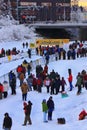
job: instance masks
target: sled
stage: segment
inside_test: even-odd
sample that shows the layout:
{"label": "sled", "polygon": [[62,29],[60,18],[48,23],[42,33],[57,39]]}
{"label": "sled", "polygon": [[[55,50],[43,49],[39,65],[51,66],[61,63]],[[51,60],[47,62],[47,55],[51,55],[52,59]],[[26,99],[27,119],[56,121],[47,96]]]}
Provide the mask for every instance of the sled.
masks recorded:
{"label": "sled", "polygon": [[68,94],[67,93],[63,93],[62,92],[61,97],[64,98],[68,97]]}

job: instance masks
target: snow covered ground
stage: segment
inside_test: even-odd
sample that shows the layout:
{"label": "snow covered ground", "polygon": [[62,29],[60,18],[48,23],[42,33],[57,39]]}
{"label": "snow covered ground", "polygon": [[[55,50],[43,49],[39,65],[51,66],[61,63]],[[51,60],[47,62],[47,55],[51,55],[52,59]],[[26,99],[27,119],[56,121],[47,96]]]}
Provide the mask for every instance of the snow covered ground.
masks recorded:
{"label": "snow covered ground", "polygon": [[[55,109],[53,113],[53,120],[48,122],[47,124],[43,123],[43,116],[41,103],[44,98],[45,98],[47,101],[50,95],[46,93],[46,89],[44,86],[42,89],[42,93],[40,93],[33,91],[28,92],[28,96],[27,101],[30,100],[31,100],[33,104],[32,109],[31,119],[33,124],[31,126],[27,125],[28,126],[22,126],[24,119],[23,103],[22,98],[21,91],[19,87],[17,85],[17,90],[16,88],[17,93],[16,95],[12,96],[9,88],[9,94],[7,98],[8,99],[4,99],[0,100],[0,125],[2,130],[2,124],[4,116],[4,113],[7,112],[9,113],[13,120],[13,123],[12,130],[20,129],[22,130],[26,130],[31,129],[29,130],[47,129],[54,130],[52,129],[58,130],[56,129],[63,130],[78,130],[76,129],[82,130],[86,130],[87,128],[87,127],[86,123],[87,119],[86,119],[82,121],[78,121],[78,116],[79,114],[82,110],[84,107],[87,111],[87,102],[86,104],[87,98],[87,92],[84,87],[80,96],[79,96],[76,95],[77,89],[76,86],[71,93],[70,91],[69,93],[68,88],[69,87],[67,79],[68,75],[68,68],[71,68],[72,70],[73,75],[74,79],[73,81],[73,85],[75,85],[77,73],[82,71],[83,69],[87,69],[87,65],[86,64],[87,58],[79,58],[75,60],[61,60],[49,63],[49,73],[53,69],[57,72],[62,76],[64,76],[67,83],[66,90],[69,96],[70,97],[64,98],[63,97],[62,99],[61,94],[56,95],[52,95],[55,103]],[[0,73],[2,73],[6,71],[5,69],[11,70],[9,69],[13,68],[22,62],[21,60],[17,60],[10,63],[7,63],[0,65]],[[59,117],[64,117],[66,120],[66,124],[64,125],[58,125],[57,122],[57,118],[61,118]],[[35,56],[33,57],[32,58],[33,61]],[[34,73],[35,73],[34,69],[33,72]],[[29,58],[26,59],[29,60]],[[4,44],[3,45],[5,48]],[[6,67],[7,65],[7,69]]]}
{"label": "snow covered ground", "polygon": [[[12,130],[45,130],[43,129],[50,130],[87,130],[87,119],[85,119],[81,121],[78,120],[78,116],[80,112],[81,112],[83,108],[87,111],[87,89],[86,91],[84,87],[82,90],[82,94],[78,96],[76,95],[77,89],[78,88],[74,87],[73,91],[68,91],[68,87],[69,87],[67,79],[68,75],[68,68],[71,68],[74,79],[73,81],[73,85],[75,85],[77,73],[82,71],[83,69],[87,70],[87,58],[79,58],[75,60],[61,60],[49,63],[49,73],[53,69],[61,75],[59,76],[64,76],[67,83],[66,90],[69,96],[67,98],[63,98],[62,99],[61,94],[55,95],[53,95],[52,94],[55,105],[55,109],[53,113],[53,119],[52,121],[48,121],[48,123],[44,123],[43,121],[42,104],[41,106],[42,100],[45,98],[47,101],[50,95],[46,93],[46,89],[44,86],[42,89],[42,93],[40,93],[33,91],[28,92],[27,102],[29,99],[33,103],[31,117],[32,121],[32,125],[22,126],[22,125],[24,121],[24,117],[23,104],[21,91],[19,87],[17,85],[17,90],[16,88],[17,94],[15,95],[11,95],[10,88],[9,89],[9,93],[7,98],[5,99],[0,100],[0,130],[2,129],[2,125],[5,111],[6,112],[8,112],[10,116],[11,116],[13,121]],[[11,34],[8,38],[8,34],[10,33],[7,34],[8,39],[4,40],[2,33],[3,33],[3,29],[0,33],[1,37],[0,38],[0,50],[2,47],[7,48],[13,47],[15,46],[18,48],[22,49],[22,47],[21,43],[23,42],[22,40],[26,41],[24,40],[26,39],[21,39],[20,42],[17,42],[13,40],[12,39]],[[9,69],[13,68],[22,62],[21,60],[17,60],[9,63],[5,63],[0,65],[0,74],[6,72],[6,69],[11,70]],[[57,118],[61,118],[59,117],[63,117],[66,119],[66,123],[65,125],[61,125],[57,124]],[[12,41],[8,42],[10,38]],[[35,57],[32,57],[32,59],[33,61]],[[34,73],[35,73],[34,69],[33,72]],[[8,28],[8,33],[9,31],[9,29]],[[12,26],[9,27],[12,28]],[[32,34],[31,37],[32,39]]]}

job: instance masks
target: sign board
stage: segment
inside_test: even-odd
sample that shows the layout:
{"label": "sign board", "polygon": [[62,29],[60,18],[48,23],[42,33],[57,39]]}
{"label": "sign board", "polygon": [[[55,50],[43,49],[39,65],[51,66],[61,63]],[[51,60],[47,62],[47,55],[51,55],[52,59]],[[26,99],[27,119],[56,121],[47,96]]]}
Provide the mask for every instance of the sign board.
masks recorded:
{"label": "sign board", "polygon": [[34,49],[36,47],[35,43],[30,43],[30,48]]}
{"label": "sign board", "polygon": [[61,46],[65,43],[69,43],[69,39],[37,39],[36,42],[36,46],[41,46],[39,45],[46,46],[51,45],[49,46],[57,45]]}

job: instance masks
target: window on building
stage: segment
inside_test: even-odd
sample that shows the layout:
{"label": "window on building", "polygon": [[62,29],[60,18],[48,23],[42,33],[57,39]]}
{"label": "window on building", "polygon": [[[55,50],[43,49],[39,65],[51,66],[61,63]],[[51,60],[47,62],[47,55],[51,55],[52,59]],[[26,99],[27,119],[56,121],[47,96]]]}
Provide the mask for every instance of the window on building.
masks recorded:
{"label": "window on building", "polygon": [[45,6],[49,7],[53,5],[52,4],[51,2],[43,2],[42,1],[41,6]]}
{"label": "window on building", "polygon": [[23,6],[36,6],[38,4],[35,2],[20,2],[20,5]]}

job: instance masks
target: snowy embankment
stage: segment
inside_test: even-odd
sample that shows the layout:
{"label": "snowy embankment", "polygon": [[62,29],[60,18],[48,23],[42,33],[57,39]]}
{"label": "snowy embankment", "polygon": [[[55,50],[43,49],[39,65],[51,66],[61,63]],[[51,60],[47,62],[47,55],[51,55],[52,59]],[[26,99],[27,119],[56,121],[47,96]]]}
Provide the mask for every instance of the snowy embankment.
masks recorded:
{"label": "snowy embankment", "polygon": [[29,39],[31,39],[31,35],[33,39],[34,37],[35,39],[35,35],[36,36],[34,28],[28,28],[30,27],[23,25],[25,24],[19,24],[18,21],[12,20],[10,20],[8,16],[8,18],[3,17],[5,18],[1,18],[0,21],[0,42],[6,41],[6,42],[15,40],[13,41],[21,41]]}

